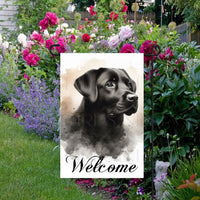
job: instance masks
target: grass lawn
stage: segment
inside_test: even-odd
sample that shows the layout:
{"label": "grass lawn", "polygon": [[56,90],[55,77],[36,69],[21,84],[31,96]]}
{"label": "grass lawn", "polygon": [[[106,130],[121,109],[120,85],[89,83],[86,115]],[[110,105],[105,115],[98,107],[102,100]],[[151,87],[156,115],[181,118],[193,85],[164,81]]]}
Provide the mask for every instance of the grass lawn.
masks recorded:
{"label": "grass lawn", "polygon": [[[45,140],[36,135],[26,133],[22,126],[17,123],[17,120],[9,117],[0,112],[0,200],[65,200],[94,200],[95,198],[86,193],[77,187],[75,183],[70,179],[60,179],[59,148],[54,149],[56,142]],[[67,186],[69,189],[65,190]]]}

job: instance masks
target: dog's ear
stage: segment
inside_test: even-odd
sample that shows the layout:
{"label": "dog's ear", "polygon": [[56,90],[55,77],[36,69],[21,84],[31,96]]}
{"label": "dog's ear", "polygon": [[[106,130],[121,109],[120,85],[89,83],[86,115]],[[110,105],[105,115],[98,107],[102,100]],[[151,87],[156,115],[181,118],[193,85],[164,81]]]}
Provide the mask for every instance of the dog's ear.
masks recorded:
{"label": "dog's ear", "polygon": [[86,98],[88,98],[91,102],[95,102],[97,100],[98,94],[96,79],[97,79],[97,71],[99,70],[90,70],[75,80],[75,81],[74,85],[77,90]]}
{"label": "dog's ear", "polygon": [[129,79],[129,83],[131,87],[131,91],[136,92],[136,85],[135,81],[132,80],[128,74],[124,69],[119,69],[122,70],[124,72]]}

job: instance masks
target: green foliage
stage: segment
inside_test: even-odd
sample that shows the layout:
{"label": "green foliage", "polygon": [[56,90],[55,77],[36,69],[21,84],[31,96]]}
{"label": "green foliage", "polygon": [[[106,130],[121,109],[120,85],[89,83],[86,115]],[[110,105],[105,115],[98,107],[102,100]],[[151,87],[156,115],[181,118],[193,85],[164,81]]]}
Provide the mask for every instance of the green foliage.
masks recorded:
{"label": "green foliage", "polygon": [[14,105],[13,101],[10,101],[6,103],[5,102],[3,107],[4,111],[6,111],[7,113],[11,113],[9,114],[14,115],[16,113],[16,109]]}
{"label": "green foliage", "polygon": [[23,33],[25,33],[29,35],[35,30],[39,31],[40,30],[38,25],[40,20],[42,20],[47,12],[55,12],[59,18],[60,16],[65,17],[65,12],[67,8],[67,0],[59,0],[55,1],[49,0],[36,0],[32,1],[28,0],[13,0],[13,4],[17,5],[17,14],[16,14],[14,19],[16,23],[18,31],[21,31],[21,30],[19,30],[19,26],[22,26],[22,29]]}
{"label": "green foliage", "polygon": [[147,200],[151,199],[151,194],[150,193],[146,194],[137,194],[138,188],[134,186],[130,188],[127,194],[129,200]]}
{"label": "green foliage", "polygon": [[170,184],[167,184],[166,187],[167,187],[166,190],[170,193],[171,199],[178,200],[188,200],[195,196],[197,196],[200,194],[195,191],[189,188],[181,189],[178,190],[177,187],[183,184],[183,180],[189,180],[190,176],[193,174],[197,174],[197,178],[199,178],[200,172],[200,153],[198,150],[194,149],[190,151],[190,154],[189,159],[185,158],[180,158],[177,160],[177,164],[175,169],[174,170],[170,172],[170,179],[169,177]]}
{"label": "green foliage", "polygon": [[2,109],[4,104],[5,103],[7,103],[10,99],[11,101],[11,95],[15,93],[14,86],[15,84],[16,86],[16,81],[15,79],[17,78],[19,70],[18,69],[15,60],[16,62],[17,58],[16,49],[11,47],[11,49],[9,50],[5,50],[2,52],[1,52],[3,57],[2,58],[3,60],[0,66],[0,109]]}
{"label": "green foliage", "polygon": [[[153,93],[154,101],[154,145],[158,147],[158,151],[161,155],[158,155],[157,159],[166,160],[170,160],[172,166],[176,161],[179,156],[185,157],[193,148],[199,146],[200,142],[198,136],[200,129],[199,125],[200,123],[199,114],[200,116],[200,99],[199,95],[200,89],[200,79],[199,62],[191,68],[191,71],[183,72],[180,68],[184,63],[179,64],[171,62],[166,63],[158,60],[155,64],[155,69],[159,69],[160,76],[154,77],[154,89]],[[151,120],[150,116],[151,110],[151,90],[149,81],[146,81],[145,84],[145,132],[145,147],[151,147],[151,139],[149,130],[151,130]],[[179,67],[178,72],[176,67]]]}
{"label": "green foliage", "polygon": [[155,12],[155,7],[154,3],[151,3],[149,6],[145,7],[143,11],[146,13],[150,13]]}
{"label": "green foliage", "polygon": [[199,0],[177,0],[171,1],[173,0],[167,0],[166,3],[170,4],[168,5],[176,6],[177,8],[177,14],[183,14],[184,16],[185,21],[190,22],[192,26],[194,29],[198,29],[200,25],[200,5]]}
{"label": "green foliage", "polygon": [[86,8],[89,7],[91,6],[89,5],[94,5],[95,3],[95,1],[93,0],[73,0],[72,2],[75,6],[76,7],[75,10],[78,11],[86,11]]}

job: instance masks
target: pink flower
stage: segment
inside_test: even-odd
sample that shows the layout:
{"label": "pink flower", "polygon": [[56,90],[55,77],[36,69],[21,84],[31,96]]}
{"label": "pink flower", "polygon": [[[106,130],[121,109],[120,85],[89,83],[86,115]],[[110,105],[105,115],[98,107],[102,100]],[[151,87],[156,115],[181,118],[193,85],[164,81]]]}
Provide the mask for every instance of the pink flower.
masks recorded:
{"label": "pink flower", "polygon": [[67,190],[69,190],[69,187],[64,188]]}
{"label": "pink flower", "polygon": [[[151,72],[145,72],[145,76],[146,80],[149,80],[152,74],[152,70],[149,71]],[[154,76],[158,76],[162,75],[159,73],[159,69],[155,70],[153,70],[154,72]]]}
{"label": "pink flower", "polygon": [[122,12],[127,12],[128,8],[128,6],[123,4]]}
{"label": "pink flower", "polygon": [[25,78],[28,82],[30,80],[29,76],[25,73],[24,72],[24,77],[22,78]]}
{"label": "pink flower", "polygon": [[39,45],[42,45],[44,42],[42,35],[41,35],[36,31],[35,31],[31,34],[30,39],[33,40],[37,41]]}
{"label": "pink flower", "polygon": [[70,40],[71,38],[71,42],[72,44],[75,43],[76,38],[75,35],[71,35]]}
{"label": "pink flower", "polygon": [[[143,42],[140,48],[139,52],[142,53],[147,54],[151,54],[152,52],[152,47],[155,45],[157,45],[157,42],[156,41],[146,40],[147,41]],[[151,60],[151,56],[144,56],[144,62],[145,62],[148,67]],[[153,49],[153,53],[155,54],[158,53],[154,50],[156,49]],[[156,56],[154,56],[153,59],[154,60],[158,57]]]}
{"label": "pink flower", "polygon": [[56,30],[56,36],[54,36],[58,39],[62,34],[62,30]]}
{"label": "pink flower", "polygon": [[65,39],[63,38],[59,38],[59,42],[57,44],[60,46],[56,46],[56,51],[57,49],[58,53],[64,53],[66,50],[66,46]]}
{"label": "pink flower", "polygon": [[89,9],[89,13],[93,16],[94,16],[98,13],[92,9],[94,9],[94,6],[91,5]]}
{"label": "pink flower", "polygon": [[173,55],[174,57],[172,50],[171,51],[170,47],[168,47],[165,53],[166,54],[162,54],[162,53],[159,55],[160,59],[165,60],[170,60],[171,62]]}
{"label": "pink flower", "polygon": [[153,28],[151,26],[148,32],[147,30],[148,35],[149,34],[153,31]]}
{"label": "pink flower", "polygon": [[39,25],[43,31],[44,30],[47,29],[49,24],[49,21],[47,17],[44,18],[44,19],[39,22]]}
{"label": "pink flower", "polygon": [[89,42],[90,41],[90,37],[89,34],[83,34],[82,38],[84,42]]}
{"label": "pink flower", "polygon": [[55,25],[59,23],[59,19],[56,15],[55,13],[47,12],[45,18],[39,22],[39,24],[43,31],[49,27],[50,26],[51,26]]}
{"label": "pink flower", "polygon": [[17,112],[14,116],[14,118],[19,118],[20,116]]}
{"label": "pink flower", "polygon": [[31,45],[32,45],[36,44],[32,41],[27,41],[27,47],[30,49],[32,49]]}
{"label": "pink flower", "polygon": [[117,20],[118,16],[118,14],[112,11],[110,14],[110,18],[113,22],[113,20]]}
{"label": "pink flower", "polygon": [[132,37],[134,32],[132,28],[128,25],[124,26],[123,25],[120,29],[119,35],[120,37],[121,42],[122,41],[126,41],[124,40],[128,39]]}
{"label": "pink flower", "polygon": [[27,65],[32,66],[37,66],[38,64],[39,59],[40,61],[40,57],[36,54],[31,53],[27,55],[25,60],[26,60]]}
{"label": "pink flower", "polygon": [[116,36],[112,36],[109,40],[108,43],[110,48],[113,49],[117,48],[120,44],[121,42],[118,36],[119,35],[114,35]]}
{"label": "pink flower", "polygon": [[181,69],[183,71],[185,71],[185,63],[184,65],[185,60],[180,57],[179,60],[176,61],[176,63],[177,65],[182,64]]}
{"label": "pink flower", "polygon": [[26,60],[26,56],[27,57],[29,53],[29,49],[27,48],[23,50],[23,59]]}
{"label": "pink flower", "polygon": [[54,41],[51,37],[49,40],[48,38],[45,42],[45,46],[49,51],[50,49],[50,47],[56,43]]}
{"label": "pink flower", "polygon": [[130,44],[127,44],[123,45],[120,51],[120,53],[134,53],[135,51],[134,47],[132,47],[134,46]]}
{"label": "pink flower", "polygon": [[109,187],[107,187],[102,190],[107,191],[109,190]]}
{"label": "pink flower", "polygon": [[118,197],[117,196],[113,196],[112,199],[117,199]]}
{"label": "pink flower", "polygon": [[58,18],[55,13],[48,12],[47,11],[46,16],[49,20],[50,27],[51,26],[58,24],[59,19]]}
{"label": "pink flower", "polygon": [[83,30],[84,29],[84,25],[79,25],[79,31]]}

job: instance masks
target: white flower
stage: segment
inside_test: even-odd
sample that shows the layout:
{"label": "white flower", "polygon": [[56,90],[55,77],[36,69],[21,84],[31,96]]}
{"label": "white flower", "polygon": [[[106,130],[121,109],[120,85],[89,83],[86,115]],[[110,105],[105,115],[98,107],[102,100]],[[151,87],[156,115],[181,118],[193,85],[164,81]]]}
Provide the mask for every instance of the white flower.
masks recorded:
{"label": "white flower", "polygon": [[70,28],[65,30],[67,31],[65,32],[70,33],[74,33],[75,29],[74,28]]}
{"label": "white flower", "polygon": [[44,30],[44,35],[45,37],[49,37],[50,35],[47,29]]}
{"label": "white flower", "polygon": [[62,25],[61,23],[61,29],[64,29],[68,28],[69,25],[67,23],[63,23]]}
{"label": "white flower", "polygon": [[94,45],[90,44],[89,47],[89,49],[94,49]]}
{"label": "white flower", "polygon": [[5,41],[4,43],[3,41],[2,47],[6,49],[9,47],[9,42]]}
{"label": "white flower", "polygon": [[19,29],[21,30],[23,28],[20,24]]}
{"label": "white flower", "polygon": [[23,47],[26,47],[27,43],[26,39],[26,35],[22,33],[21,32],[18,36],[18,38],[17,38],[19,43],[23,45]]}
{"label": "white flower", "polygon": [[117,34],[116,36],[110,37],[109,41],[108,42],[110,48],[113,49],[117,48],[120,44],[121,42]]}
{"label": "white flower", "polygon": [[91,38],[95,38],[96,36],[93,32],[90,36]]}
{"label": "white flower", "polygon": [[134,32],[132,28],[128,25],[124,26],[123,25],[120,29],[120,31],[119,36],[121,41],[125,41],[127,39],[131,38]]}

